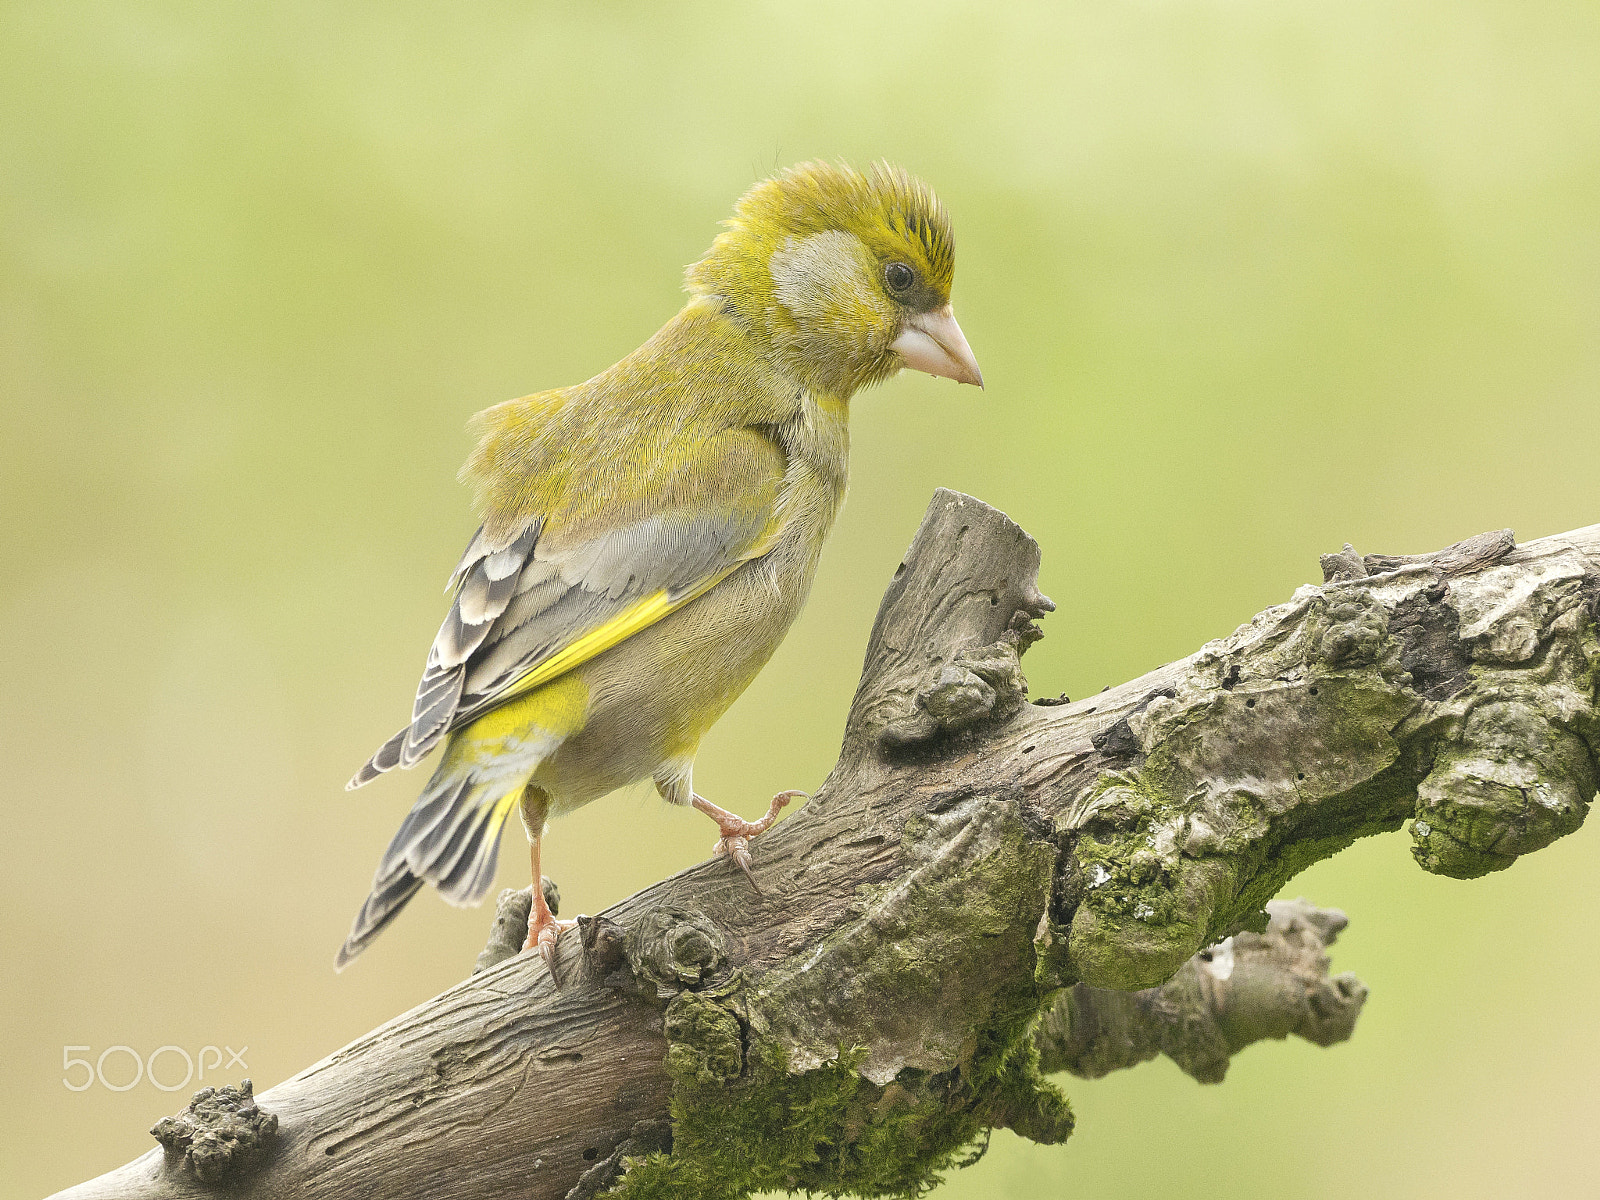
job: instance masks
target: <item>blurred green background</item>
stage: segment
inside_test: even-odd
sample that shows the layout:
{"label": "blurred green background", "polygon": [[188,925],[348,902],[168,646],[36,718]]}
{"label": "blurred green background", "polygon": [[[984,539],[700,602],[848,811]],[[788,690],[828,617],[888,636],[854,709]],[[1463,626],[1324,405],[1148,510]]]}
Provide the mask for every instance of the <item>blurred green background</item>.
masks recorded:
{"label": "blurred green background", "polygon": [[[455,475],[469,413],[501,399],[590,376],[646,338],[680,303],[679,278],[745,187],[777,166],[816,156],[897,160],[936,185],[959,230],[957,310],[989,380],[986,393],[906,376],[855,404],[854,486],[805,616],[769,668],[706,742],[695,777],[707,795],[752,814],[775,789],[815,786],[830,767],[879,595],[936,485],[967,490],[1008,511],[1044,545],[1043,587],[1060,605],[1027,663],[1035,694],[1094,691],[1188,652],[1318,576],[1316,556],[1349,540],[1366,551],[1421,552],[1502,525],[1527,538],[1600,521],[1600,9],[1590,0],[1240,0],[1004,4],[55,3],[0,6],[0,704],[5,849],[0,882],[0,1193],[36,1197],[144,1152],[148,1126],[187,1093],[63,1086],[63,1046],[232,1046],[262,1089],[462,977],[490,919],[423,896],[355,968],[335,978],[330,960],[421,775],[390,777],[352,797],[343,780],[405,716],[449,570],[475,524]],[[1334,961],[1374,987],[1353,1043],[1256,1047],[1218,1088],[1200,1088],[1163,1061],[1093,1084],[1066,1079],[1081,1131],[1066,1148],[1037,1148],[1005,1134],[944,1196],[1590,1196],[1600,1193],[1599,836],[1586,830],[1500,876],[1465,884],[1424,876],[1399,835],[1369,840],[1289,885],[1352,916]],[[631,793],[594,805],[555,827],[546,856],[570,912],[598,910],[707,853],[709,823]],[[505,854],[504,882],[524,883],[521,853]]]}

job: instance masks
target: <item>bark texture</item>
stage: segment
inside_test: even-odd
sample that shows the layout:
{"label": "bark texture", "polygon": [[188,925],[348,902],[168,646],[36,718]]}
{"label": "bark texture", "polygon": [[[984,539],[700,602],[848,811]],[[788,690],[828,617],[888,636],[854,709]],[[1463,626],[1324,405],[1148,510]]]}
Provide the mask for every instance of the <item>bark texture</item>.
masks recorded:
{"label": "bark texture", "polygon": [[[1097,1074],[1165,1051],[1198,1079],[1220,1079],[1230,1055],[1256,1038],[1297,1033],[1323,1043],[1347,1036],[1365,992],[1353,978],[1327,979],[1325,948],[1344,918],[1306,905],[1266,905],[1296,872],[1365,835],[1409,827],[1423,869],[1465,878],[1497,869],[1579,827],[1597,787],[1600,525],[1516,548],[1508,534],[1486,535],[1431,557],[1328,555],[1324,579],[1183,660],[1078,703],[1028,701],[1019,661],[1052,604],[1037,591],[1038,546],[1000,513],[967,496],[939,491],[879,610],[838,764],[814,799],[755,844],[760,898],[726,859],[702,863],[624,901],[560,942],[557,987],[537,956],[485,954],[487,969],[256,1098],[278,1127],[263,1164],[230,1174],[229,1195],[260,1197],[558,1197],[598,1195],[732,1197],[760,1188],[894,1194],[922,1189],[994,1126],[1053,1143],[1071,1132],[1071,1111],[1041,1069]],[[214,1194],[180,1152],[161,1148],[64,1196],[175,1197]],[[508,898],[498,938],[515,937],[516,901]]]}

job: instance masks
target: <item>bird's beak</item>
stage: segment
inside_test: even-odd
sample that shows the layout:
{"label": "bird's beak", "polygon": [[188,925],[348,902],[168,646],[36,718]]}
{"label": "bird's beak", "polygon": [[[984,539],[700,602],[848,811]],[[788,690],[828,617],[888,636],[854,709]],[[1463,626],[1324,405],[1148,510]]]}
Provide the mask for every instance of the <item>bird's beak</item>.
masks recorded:
{"label": "bird's beak", "polygon": [[906,367],[932,375],[950,378],[958,382],[983,386],[982,374],[971,349],[948,304],[939,309],[911,316],[890,348],[902,358]]}

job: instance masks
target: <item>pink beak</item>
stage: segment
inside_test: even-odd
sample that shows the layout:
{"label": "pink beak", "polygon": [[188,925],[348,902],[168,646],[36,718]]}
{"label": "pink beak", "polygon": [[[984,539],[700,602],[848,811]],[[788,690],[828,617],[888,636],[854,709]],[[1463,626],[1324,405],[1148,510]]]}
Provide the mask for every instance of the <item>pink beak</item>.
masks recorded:
{"label": "pink beak", "polygon": [[983,387],[982,375],[971,349],[948,304],[939,309],[911,316],[890,348],[902,358],[907,368]]}

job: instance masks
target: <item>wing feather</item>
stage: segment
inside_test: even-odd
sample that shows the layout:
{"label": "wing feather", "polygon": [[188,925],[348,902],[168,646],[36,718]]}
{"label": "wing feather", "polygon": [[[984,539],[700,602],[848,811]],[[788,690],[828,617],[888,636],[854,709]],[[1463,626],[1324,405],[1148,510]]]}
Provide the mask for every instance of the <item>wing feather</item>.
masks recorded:
{"label": "wing feather", "polygon": [[496,578],[488,574],[487,559],[475,566],[463,580],[459,588],[456,608],[463,623],[475,627],[492,620],[503,612],[516,590],[517,574],[512,573]]}

